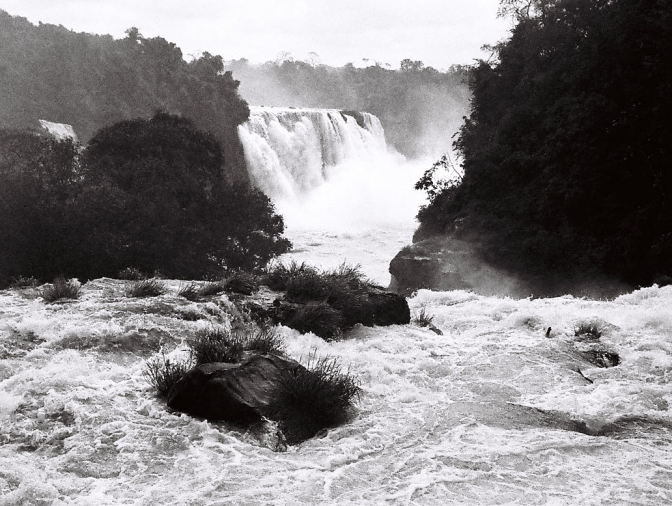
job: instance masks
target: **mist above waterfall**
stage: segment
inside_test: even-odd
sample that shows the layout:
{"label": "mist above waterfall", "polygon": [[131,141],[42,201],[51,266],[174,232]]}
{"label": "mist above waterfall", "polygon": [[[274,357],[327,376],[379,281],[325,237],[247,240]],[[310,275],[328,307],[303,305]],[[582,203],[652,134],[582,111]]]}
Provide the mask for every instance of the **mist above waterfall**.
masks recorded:
{"label": "mist above waterfall", "polygon": [[310,62],[296,61],[289,56],[285,61],[269,62],[262,65],[254,65],[243,59],[229,62],[225,66],[240,83],[240,94],[250,105],[289,106],[300,108],[329,108],[366,111],[377,116],[385,129],[388,145],[411,159],[430,155],[437,158],[452,146],[452,135],[459,127],[463,118],[468,112],[470,92],[467,86],[465,67],[455,66],[446,71],[439,71],[418,61],[403,60],[399,70],[384,64],[370,65],[362,69],[350,64],[337,68]]}
{"label": "mist above waterfall", "polygon": [[362,265],[366,274],[383,285],[389,282],[388,263],[397,251],[410,241],[416,224],[414,219],[425,195],[414,190],[414,183],[431,163],[431,159],[409,160],[387,146],[384,132],[377,117],[368,113],[327,109],[307,109],[252,107],[250,121],[238,127],[251,180],[272,199],[287,224],[286,234],[296,248],[284,258],[316,264],[326,268],[332,268],[343,262]]}

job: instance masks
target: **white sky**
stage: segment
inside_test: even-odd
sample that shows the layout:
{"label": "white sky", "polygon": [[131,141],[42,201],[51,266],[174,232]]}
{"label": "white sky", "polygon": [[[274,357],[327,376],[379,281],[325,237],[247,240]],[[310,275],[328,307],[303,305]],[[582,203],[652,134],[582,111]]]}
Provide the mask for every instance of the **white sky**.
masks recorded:
{"label": "white sky", "polygon": [[255,63],[273,60],[285,50],[298,59],[305,59],[310,51],[317,53],[322,63],[338,67],[350,61],[360,66],[364,58],[397,68],[402,59],[422,60],[425,64],[444,69],[455,63],[464,64],[473,63],[474,59],[488,57],[479,48],[484,44],[493,44],[507,37],[510,22],[495,18],[499,0],[0,0],[0,8],[15,16],[25,17],[35,24],[41,22],[61,25],[78,32],[110,34],[116,38],[123,37],[126,29],[136,25],[145,37],[161,36],[181,48],[185,56],[205,51],[220,55],[226,60],[244,57]]}

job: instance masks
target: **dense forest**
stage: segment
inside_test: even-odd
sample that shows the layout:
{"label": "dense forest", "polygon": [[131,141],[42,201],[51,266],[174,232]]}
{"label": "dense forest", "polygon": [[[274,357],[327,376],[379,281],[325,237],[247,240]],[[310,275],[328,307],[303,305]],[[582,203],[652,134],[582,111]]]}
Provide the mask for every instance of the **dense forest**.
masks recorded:
{"label": "dense forest", "polygon": [[446,132],[456,132],[468,110],[469,98],[465,66],[454,66],[444,72],[425,65],[420,61],[403,60],[398,71],[376,63],[362,68],[349,64],[339,68],[322,65],[315,61],[300,61],[286,55],[276,61],[256,66],[243,59],[225,63],[225,69],[230,70],[235,78],[241,82],[240,93],[252,105],[330,108],[364,111],[377,115],[383,125],[388,143],[406,156],[415,157],[427,154],[437,155],[450,149],[452,140]]}
{"label": "dense forest", "polygon": [[470,240],[487,261],[533,281],[537,293],[560,293],[594,277],[606,276],[638,286],[671,279],[672,271],[672,31],[672,3],[667,0],[504,0],[501,7],[517,21],[510,39],[495,48],[497,59],[489,62],[482,61],[471,71],[470,84],[473,93],[470,116],[461,128],[456,146],[463,158],[464,177],[458,185],[423,179],[419,185],[430,191],[430,203],[419,212],[420,227],[415,239],[443,233]]}
{"label": "dense forest", "polygon": [[148,118],[159,109],[193,119],[197,127],[214,134],[222,147],[226,172],[233,180],[247,180],[242,150],[237,133],[237,126],[248,119],[249,109],[238,93],[238,84],[228,72],[223,72],[223,58],[206,53],[188,63],[184,60],[181,50],[161,37],[145,38],[134,28],[128,29],[126,38],[115,41],[112,37],[73,32],[63,27],[45,24],[33,25],[24,18],[14,17],[0,10],[0,128],[35,128],[38,119],[70,124],[85,143],[98,129],[122,120],[141,117]]}
{"label": "dense forest", "polygon": [[157,271],[172,278],[199,279],[218,276],[231,269],[253,269],[263,267],[269,259],[288,250],[291,245],[282,235],[285,225],[266,195],[244,183],[229,183],[222,172],[222,150],[214,135],[198,130],[188,119],[162,112],[149,119],[124,120],[99,130],[84,148],[69,139],[61,141],[25,130],[0,129],[0,286],[19,276],[31,276],[45,281],[59,275],[89,279],[102,276],[116,276],[119,271],[131,267],[149,273]]}

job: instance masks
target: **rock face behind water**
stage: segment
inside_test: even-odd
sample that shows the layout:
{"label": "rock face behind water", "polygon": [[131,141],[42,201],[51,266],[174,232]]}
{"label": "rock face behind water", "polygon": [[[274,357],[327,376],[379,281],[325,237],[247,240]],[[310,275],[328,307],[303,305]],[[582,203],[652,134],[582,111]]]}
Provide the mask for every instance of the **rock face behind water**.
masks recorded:
{"label": "rock face behind water", "polygon": [[260,296],[246,302],[245,307],[258,318],[282,324],[303,332],[312,331],[317,335],[326,339],[334,338],[329,328],[320,329],[318,324],[315,328],[309,326],[305,328],[298,322],[306,323],[301,317],[302,311],[316,305],[327,306],[328,310],[320,317],[334,319],[333,324],[326,326],[346,330],[357,324],[361,324],[365,326],[386,326],[398,324],[408,324],[411,318],[408,303],[403,295],[375,286],[368,286],[360,291],[351,293],[346,296],[330,297],[322,301],[298,301],[289,299],[285,296],[273,297],[262,291]]}
{"label": "rock face behind water", "polygon": [[394,257],[389,266],[389,271],[392,276],[390,288],[401,294],[407,295],[419,289],[428,289],[440,291],[459,290],[469,290],[484,295],[517,295],[521,291],[517,281],[481,261],[469,244],[449,237],[433,237],[405,247]]}
{"label": "rock face behind water", "polygon": [[176,384],[168,399],[168,407],[195,416],[212,420],[222,420],[238,423],[251,423],[271,414],[271,408],[277,388],[284,374],[303,367],[297,362],[273,353],[249,353],[240,363],[234,364],[220,362],[203,364],[191,369]]}

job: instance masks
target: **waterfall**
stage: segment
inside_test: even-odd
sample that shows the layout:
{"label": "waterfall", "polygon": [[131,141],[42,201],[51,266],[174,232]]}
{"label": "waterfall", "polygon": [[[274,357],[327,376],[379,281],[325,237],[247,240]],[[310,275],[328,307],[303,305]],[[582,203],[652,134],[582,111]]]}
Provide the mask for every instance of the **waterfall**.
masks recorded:
{"label": "waterfall", "polygon": [[342,111],[334,109],[303,109],[251,106],[249,120],[238,128],[249,173],[253,183],[273,199],[296,200],[323,184],[329,179],[332,169],[349,160],[363,160],[387,151],[382,125],[376,116],[363,112]]}

